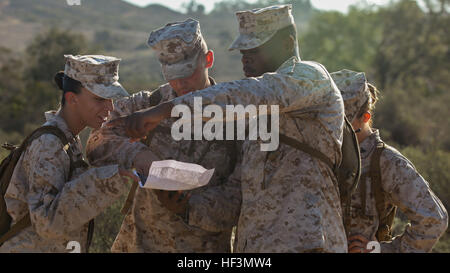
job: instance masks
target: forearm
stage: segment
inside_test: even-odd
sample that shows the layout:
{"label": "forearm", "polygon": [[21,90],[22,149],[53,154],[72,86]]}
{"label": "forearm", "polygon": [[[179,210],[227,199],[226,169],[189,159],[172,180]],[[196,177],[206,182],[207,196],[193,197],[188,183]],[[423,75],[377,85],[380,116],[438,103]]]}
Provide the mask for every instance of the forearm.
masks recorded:
{"label": "forearm", "polygon": [[382,174],[383,188],[388,194],[390,201],[400,209],[406,216],[410,222],[402,235],[396,237],[391,244],[386,244],[383,251],[398,252],[429,252],[448,227],[448,214],[445,208],[441,202],[432,191],[427,181],[421,176],[417,172],[411,163],[400,155],[396,155],[387,162],[382,156],[381,165],[386,164],[387,167]]}
{"label": "forearm", "polygon": [[172,100],[174,105],[187,105],[192,111],[194,108],[195,98],[201,98],[202,104],[206,106],[213,104],[219,106],[225,111],[227,105],[241,105],[246,106],[250,104],[256,105],[265,104],[267,105],[270,100],[274,104],[279,104],[279,101],[275,94],[266,89],[264,85],[261,83],[261,79],[251,78],[227,83],[223,83],[212,86],[208,88],[185,95]]}
{"label": "forearm", "polygon": [[43,237],[48,238],[59,237],[78,229],[95,217],[112,204],[127,190],[127,186],[118,173],[117,165],[95,168],[90,169],[75,179],[65,183],[62,189],[58,190],[52,186],[54,183],[46,181],[46,177],[35,177],[33,184],[33,189],[28,196],[28,201],[31,220],[38,234]]}
{"label": "forearm", "polygon": [[94,166],[100,166],[110,164],[119,164],[120,167],[127,169],[134,167],[133,164],[137,155],[144,152],[149,151],[149,148],[144,144],[140,142],[135,142],[131,143],[129,138],[125,134],[125,130],[122,128],[115,128],[104,127],[92,131],[87,143],[86,151],[89,162]]}

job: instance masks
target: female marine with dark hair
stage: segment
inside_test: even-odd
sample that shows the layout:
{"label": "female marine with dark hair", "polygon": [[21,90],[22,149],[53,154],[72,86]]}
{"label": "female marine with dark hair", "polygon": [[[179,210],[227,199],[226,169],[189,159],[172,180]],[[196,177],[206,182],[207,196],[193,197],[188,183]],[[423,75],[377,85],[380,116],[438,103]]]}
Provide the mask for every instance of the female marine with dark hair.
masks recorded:
{"label": "female marine with dark hair", "polygon": [[91,220],[116,201],[127,189],[127,184],[130,178],[136,181],[136,176],[113,165],[91,168],[83,161],[82,148],[78,134],[86,127],[99,128],[113,109],[112,99],[123,97],[129,95],[118,82],[118,71],[119,59],[113,57],[89,55],[83,56],[66,55],[65,71],[55,74],[55,81],[63,93],[60,110],[45,112],[46,121],[44,127],[52,129],[34,137],[22,154],[15,168],[5,195],[7,211],[12,220],[8,237],[0,237],[0,252],[67,252],[68,243],[73,241],[80,246],[80,251],[86,252],[92,235],[93,222]]}
{"label": "female marine with dark hair", "polygon": [[[412,163],[398,151],[381,140],[378,130],[372,127],[372,117],[374,108],[378,98],[378,92],[376,87],[366,82],[365,74],[346,70],[330,74],[341,91],[344,101],[346,114],[356,132],[361,152],[362,168],[362,173],[358,188],[352,199],[352,217],[348,240],[350,253],[364,253],[372,251],[372,247],[368,246],[369,241],[379,241],[381,252],[395,252],[399,253],[420,252],[430,252],[434,245],[446,230],[448,223],[448,215],[446,209],[438,198],[432,191],[428,183],[417,171]],[[393,237],[392,230],[393,222],[397,208],[405,214],[410,221],[403,234]]]}

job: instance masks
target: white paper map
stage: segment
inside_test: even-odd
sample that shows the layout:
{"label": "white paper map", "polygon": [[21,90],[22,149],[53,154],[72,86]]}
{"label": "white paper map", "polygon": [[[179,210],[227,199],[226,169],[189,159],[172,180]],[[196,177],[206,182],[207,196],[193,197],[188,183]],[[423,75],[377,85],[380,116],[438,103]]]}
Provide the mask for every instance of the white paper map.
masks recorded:
{"label": "white paper map", "polygon": [[145,188],[165,190],[173,191],[180,190],[189,190],[207,185],[214,174],[214,169],[207,170],[200,165],[189,163],[181,162],[174,160],[164,160],[162,161],[154,161],[150,167],[149,174],[145,183],[139,182],[140,187]]}

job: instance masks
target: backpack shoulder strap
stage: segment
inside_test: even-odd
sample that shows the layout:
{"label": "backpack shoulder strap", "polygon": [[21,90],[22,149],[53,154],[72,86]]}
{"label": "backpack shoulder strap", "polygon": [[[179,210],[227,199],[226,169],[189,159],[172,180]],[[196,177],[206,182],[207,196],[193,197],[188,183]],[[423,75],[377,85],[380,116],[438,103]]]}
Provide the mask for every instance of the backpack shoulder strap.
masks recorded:
{"label": "backpack shoulder strap", "polygon": [[297,140],[287,136],[283,134],[279,134],[279,138],[281,142],[299,150],[300,150],[320,160],[330,167],[333,172],[336,173],[337,167],[336,165],[332,163],[330,159],[324,154],[316,149],[308,145],[309,144],[302,143]]}
{"label": "backpack shoulder strap", "polygon": [[[19,148],[18,153],[22,154],[31,143],[36,139],[45,134],[52,134],[58,137],[62,143],[65,148],[69,143],[63,131],[57,127],[53,126],[42,126],[37,129],[30,134],[22,143]],[[28,213],[9,229],[0,239],[0,246],[6,241],[14,236],[27,227],[31,226],[31,221],[29,213]],[[73,165],[71,153],[70,149],[66,149],[69,153],[70,163],[70,177],[73,170]]]}
{"label": "backpack shoulder strap", "polygon": [[52,134],[58,137],[63,144],[63,146],[65,146],[69,143],[63,131],[57,127],[53,126],[43,126],[38,128],[28,135],[18,148],[20,151],[20,153],[24,152],[29,145],[36,139],[45,134]]}
{"label": "backpack shoulder strap", "polygon": [[121,210],[122,215],[126,215],[131,208],[133,203],[134,197],[136,193],[138,187],[138,183],[134,181],[133,181],[132,185],[126,200]]}
{"label": "backpack shoulder strap", "polygon": [[31,226],[31,221],[29,213],[27,213],[24,217],[15,224],[1,237],[0,238],[0,246],[6,241],[13,237],[21,231],[30,226]]}
{"label": "backpack shoulder strap", "polygon": [[380,163],[381,155],[384,150],[387,147],[383,141],[378,142],[375,150],[371,158],[370,167],[370,174],[372,187],[376,204],[376,208],[379,218],[379,224],[378,229],[376,235],[378,241],[388,241],[392,239],[392,226],[395,216],[396,210],[395,206],[389,213],[385,214],[386,208],[386,197],[384,192],[382,188],[381,177],[381,172]]}
{"label": "backpack shoulder strap", "polygon": [[[120,212],[124,215],[126,215],[131,208],[138,187],[138,183],[134,181],[129,192],[126,200]],[[150,132],[146,139],[141,140],[141,142],[147,146],[150,146],[152,140],[155,133],[155,132],[159,132],[163,133],[170,134],[170,129],[164,128],[166,127],[157,126],[155,129]],[[159,87],[158,89],[152,92],[149,98],[150,102],[149,108],[157,105],[161,103],[162,97],[161,90]]]}
{"label": "backpack shoulder strap", "polygon": [[380,161],[381,155],[385,147],[383,142],[378,142],[375,149],[371,157],[369,173],[371,178],[372,186],[376,203],[376,208],[380,218],[381,218],[381,214],[384,210],[384,198],[381,185],[381,176]]}
{"label": "backpack shoulder strap", "polygon": [[45,134],[50,134],[54,135],[59,138],[63,145],[63,148],[67,153],[69,157],[70,163],[69,175],[69,179],[73,176],[73,171],[77,168],[84,167],[88,164],[83,161],[79,161],[75,162],[73,160],[73,155],[72,150],[68,147],[69,142],[65,134],[62,130],[55,126],[43,126],[35,130],[31,135],[33,136],[27,145],[28,146],[35,139],[36,139]]}
{"label": "backpack shoulder strap", "polygon": [[341,149],[342,154],[341,161],[337,169],[337,177],[339,188],[339,192],[342,208],[343,206],[343,213],[344,227],[348,237],[350,234],[352,222],[352,197],[355,193],[358,187],[361,176],[361,159],[359,146],[356,134],[346,116],[344,114],[343,137]]}

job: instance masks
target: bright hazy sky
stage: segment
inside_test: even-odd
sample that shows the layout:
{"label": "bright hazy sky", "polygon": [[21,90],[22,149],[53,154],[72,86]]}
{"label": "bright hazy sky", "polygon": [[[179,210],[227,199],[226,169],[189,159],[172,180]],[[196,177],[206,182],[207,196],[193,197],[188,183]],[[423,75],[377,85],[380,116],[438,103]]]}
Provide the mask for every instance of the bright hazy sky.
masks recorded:
{"label": "bright hazy sky", "polygon": [[[349,5],[359,2],[358,0],[310,0],[313,6],[320,9],[333,10],[337,10],[342,12],[346,12]],[[172,9],[182,11],[181,4],[185,2],[189,2],[189,0],[128,0],[124,0],[139,6],[145,6],[152,3],[158,3],[169,7]],[[213,8],[215,2],[220,2],[220,0],[198,0],[195,2],[203,4],[208,12]],[[387,4],[390,0],[366,0],[367,3],[372,4],[380,5]],[[247,0],[247,2],[256,2],[253,0]]]}

